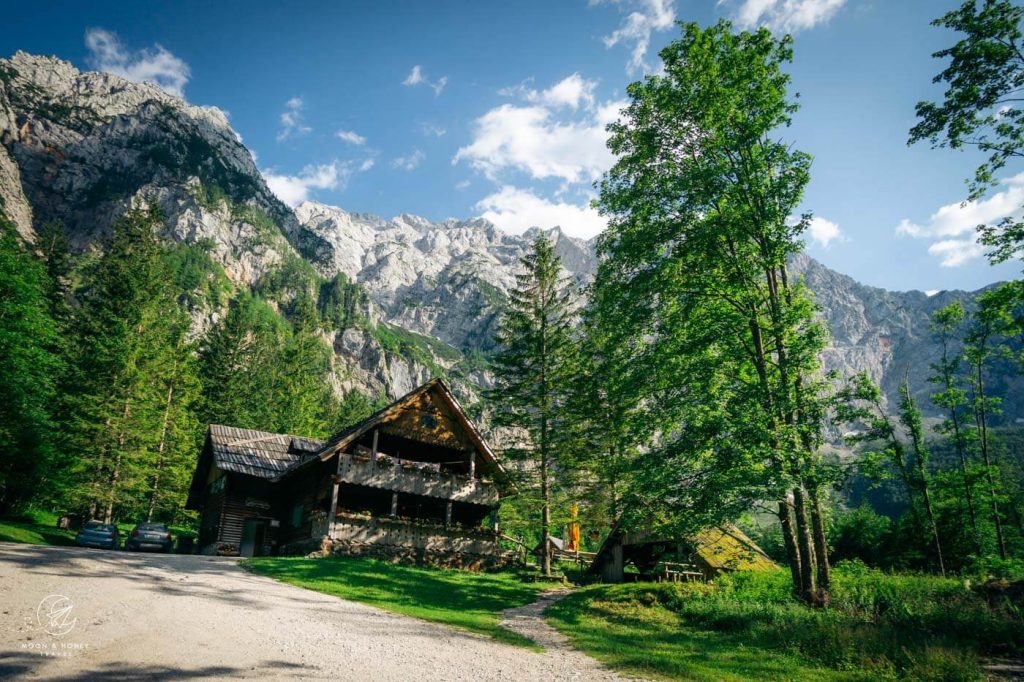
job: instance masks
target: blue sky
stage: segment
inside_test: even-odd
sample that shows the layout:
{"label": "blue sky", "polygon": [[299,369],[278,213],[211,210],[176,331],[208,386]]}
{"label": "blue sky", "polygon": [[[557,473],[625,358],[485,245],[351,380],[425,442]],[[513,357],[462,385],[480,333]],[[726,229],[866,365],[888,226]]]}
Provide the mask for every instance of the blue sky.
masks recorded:
{"label": "blue sky", "polygon": [[965,182],[978,160],[973,154],[905,145],[917,101],[942,94],[930,81],[942,64],[929,55],[953,41],[953,36],[928,24],[960,0],[561,0],[554,2],[304,2],[23,3],[0,25],[0,55],[22,50],[59,56],[84,69],[99,68],[139,80],[150,79],[196,104],[216,106],[226,111],[273,188],[291,204],[305,198],[388,217],[408,211],[433,219],[485,215],[510,232],[559,223],[568,233],[591,237],[602,225],[588,205],[593,182],[610,164],[602,127],[615,113],[628,83],[658,68],[657,50],[678,35],[673,19],[710,23],[725,16],[744,26],[764,25],[795,34],[795,59],[790,70],[803,107],[784,136],[816,158],[804,208],[818,216],[807,249],[822,262],[863,282],[892,289],[971,289],[1019,275],[1019,265],[989,266],[973,241],[973,225],[1017,211],[1024,200],[1024,169],[1008,168],[1006,182],[984,201],[961,208]]}

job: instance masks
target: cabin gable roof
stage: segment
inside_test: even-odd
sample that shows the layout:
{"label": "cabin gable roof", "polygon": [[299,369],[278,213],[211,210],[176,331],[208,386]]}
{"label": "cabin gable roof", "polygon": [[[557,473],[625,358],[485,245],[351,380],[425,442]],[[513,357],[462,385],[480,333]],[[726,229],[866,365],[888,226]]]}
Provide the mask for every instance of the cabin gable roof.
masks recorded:
{"label": "cabin gable roof", "polygon": [[[328,440],[316,453],[320,461],[326,461],[373,428],[378,428],[387,433],[455,449],[474,450],[484,462],[501,471],[497,458],[442,380],[435,378]],[[282,477],[303,466],[315,458],[310,458],[296,462],[278,477]]]}

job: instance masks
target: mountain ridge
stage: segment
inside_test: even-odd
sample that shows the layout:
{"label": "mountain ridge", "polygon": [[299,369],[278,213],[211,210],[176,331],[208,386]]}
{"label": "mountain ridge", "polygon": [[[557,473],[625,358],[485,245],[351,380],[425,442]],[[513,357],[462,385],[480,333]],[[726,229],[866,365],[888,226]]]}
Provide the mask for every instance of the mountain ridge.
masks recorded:
{"label": "mountain ridge", "polygon": [[[539,227],[514,236],[480,217],[431,221],[407,212],[388,219],[309,201],[291,209],[274,196],[226,115],[215,107],[197,107],[147,84],[132,83],[113,75],[78,71],[70,62],[20,53],[0,61],[0,202],[27,241],[46,222],[60,223],[77,251],[99,249],[110,224],[123,210],[149,202],[158,206],[164,215],[163,237],[189,245],[207,244],[210,257],[237,288],[253,290],[281,267],[310,267],[323,280],[339,280],[366,293],[357,301],[363,325],[324,331],[324,339],[335,352],[331,381],[339,388],[399,396],[438,372],[448,373],[459,398],[472,403],[491,379],[481,358],[491,351],[505,296],[514,283],[518,263]],[[908,366],[915,395],[926,395],[928,364],[936,358],[928,327],[930,314],[950,301],[963,300],[969,307],[978,292],[893,292],[859,283],[802,254],[792,264],[812,288],[833,331],[833,343],[824,356],[825,367],[845,374],[867,370],[891,399]],[[584,285],[591,280],[597,267],[593,241],[569,237],[560,227],[543,230],[553,237],[568,274]],[[192,311],[194,326],[200,330],[214,324],[223,312],[210,304]],[[1021,418],[1021,406],[1012,403],[1006,418]]]}

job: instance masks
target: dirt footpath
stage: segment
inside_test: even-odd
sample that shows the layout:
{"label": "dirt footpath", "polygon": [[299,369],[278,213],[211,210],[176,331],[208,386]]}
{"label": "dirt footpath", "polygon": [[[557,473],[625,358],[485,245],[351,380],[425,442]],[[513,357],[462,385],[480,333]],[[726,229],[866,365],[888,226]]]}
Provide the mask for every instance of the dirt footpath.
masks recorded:
{"label": "dirt footpath", "polygon": [[131,680],[214,678],[373,680],[586,680],[618,678],[575,653],[558,647],[539,653],[284,584],[242,571],[231,558],[143,554],[0,543],[0,679]]}

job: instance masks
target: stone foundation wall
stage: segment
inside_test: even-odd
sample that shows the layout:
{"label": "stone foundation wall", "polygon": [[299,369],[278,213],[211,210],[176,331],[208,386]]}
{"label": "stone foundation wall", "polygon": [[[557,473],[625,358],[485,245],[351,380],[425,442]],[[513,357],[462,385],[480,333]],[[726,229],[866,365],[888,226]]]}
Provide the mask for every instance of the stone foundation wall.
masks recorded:
{"label": "stone foundation wall", "polygon": [[516,553],[501,550],[496,548],[494,552],[482,554],[410,547],[406,546],[355,542],[333,539],[325,537],[319,549],[306,556],[313,557],[342,556],[367,557],[397,563],[413,565],[425,565],[446,568],[453,568],[474,571],[486,571],[499,569],[516,563]]}

